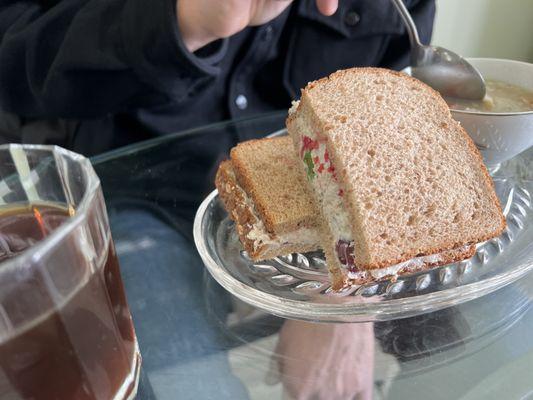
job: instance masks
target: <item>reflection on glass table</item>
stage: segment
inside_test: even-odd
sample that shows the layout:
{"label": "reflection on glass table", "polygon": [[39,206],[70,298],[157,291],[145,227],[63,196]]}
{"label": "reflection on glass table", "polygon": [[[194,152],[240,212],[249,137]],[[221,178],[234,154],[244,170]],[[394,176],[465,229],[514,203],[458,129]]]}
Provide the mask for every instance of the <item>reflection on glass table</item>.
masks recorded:
{"label": "reflection on glass table", "polygon": [[[213,188],[213,179],[218,163],[238,141],[267,135],[283,126],[285,114],[276,114],[257,119],[216,125],[139,144],[94,159],[95,168],[102,181],[123,278],[143,358],[138,399],[428,399],[522,398],[533,390],[530,370],[524,366],[533,364],[533,313],[529,308],[533,290],[533,275],[529,275],[511,285],[486,296],[457,306],[411,318],[363,324],[317,324],[283,319],[258,310],[232,297],[207,274],[192,242],[192,223],[197,206]],[[520,164],[516,173],[531,174],[531,164]],[[533,159],[532,151],[527,159]]]}

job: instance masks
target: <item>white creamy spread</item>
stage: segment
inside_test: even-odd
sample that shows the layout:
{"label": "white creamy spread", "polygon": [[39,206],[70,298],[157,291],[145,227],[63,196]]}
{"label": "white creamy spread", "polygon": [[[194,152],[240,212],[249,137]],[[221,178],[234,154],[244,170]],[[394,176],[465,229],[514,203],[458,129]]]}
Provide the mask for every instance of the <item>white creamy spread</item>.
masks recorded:
{"label": "white creamy spread", "polygon": [[[320,206],[325,216],[331,231],[335,238],[335,243],[340,239],[349,240],[352,236],[350,225],[350,219],[343,202],[341,187],[334,178],[335,172],[332,167],[331,161],[326,151],[326,143],[318,139],[309,126],[304,131],[307,137],[313,141],[317,142],[317,145],[311,145],[310,150],[303,149],[299,155],[306,157],[305,153],[309,151],[310,156],[303,160],[305,166],[308,171],[308,178],[311,182]],[[313,165],[312,174],[309,169],[311,161]],[[304,137],[301,137],[301,145],[303,147]]]}
{"label": "white creamy spread", "polygon": [[295,113],[299,105],[299,100],[294,100],[291,102],[291,106],[288,111],[288,114],[291,115]]}
{"label": "white creamy spread", "polygon": [[320,240],[318,232],[316,229],[303,227],[291,232],[283,234],[279,234],[272,236],[268,233],[262,221],[258,220],[257,224],[253,224],[251,229],[246,236],[249,239],[254,241],[254,249],[256,249],[262,245],[287,245],[285,244],[309,245],[318,244]]}
{"label": "white creamy spread", "polygon": [[[348,242],[352,242],[352,235],[351,231],[350,218],[343,201],[343,193],[336,177],[336,172],[326,151],[326,145],[325,141],[318,138],[313,129],[307,122],[299,119],[300,145],[300,157],[303,163],[307,173],[307,177],[311,183],[318,205],[322,211],[333,239],[333,248],[341,240]],[[337,264],[348,273],[348,267],[341,262]],[[293,104],[290,113],[294,112],[294,110],[297,104]]]}
{"label": "white creamy spread", "polygon": [[288,244],[309,245],[318,244],[320,240],[319,234],[317,229],[313,228],[302,227],[294,231],[283,234],[271,235],[267,230],[262,220],[260,219],[253,202],[244,190],[237,184],[237,189],[242,193],[246,205],[254,216],[255,223],[251,225],[251,230],[247,233],[246,237],[254,242],[254,250],[257,250],[260,246],[267,245],[272,245],[279,246]]}
{"label": "white creamy spread", "polygon": [[326,152],[326,144],[323,142],[319,142],[318,150],[310,152],[318,158],[324,169],[322,172],[317,172],[314,181],[317,192],[321,194],[321,200],[325,205],[324,210],[328,218],[331,230],[338,238],[347,240],[352,237],[350,225],[350,219],[343,202],[341,188],[337,181],[333,178],[332,173],[327,170],[330,164],[323,159]]}
{"label": "white creamy spread", "polygon": [[434,263],[439,262],[441,258],[439,254],[427,256],[414,258],[410,260],[394,265],[385,268],[370,270],[359,272],[348,272],[348,277],[351,279],[365,278],[364,277],[369,275],[375,279],[380,279],[387,276],[397,276],[398,272],[409,270],[416,270],[422,267],[427,263]]}
{"label": "white creamy spread", "polygon": [[[423,267],[427,264],[436,264],[442,261],[442,256],[439,252],[439,254],[417,257],[395,265],[386,268],[356,272],[348,272],[348,279],[364,279],[370,277],[376,280],[389,276],[396,277],[399,273],[406,272],[415,272]],[[467,245],[457,249],[464,252],[468,247]]]}

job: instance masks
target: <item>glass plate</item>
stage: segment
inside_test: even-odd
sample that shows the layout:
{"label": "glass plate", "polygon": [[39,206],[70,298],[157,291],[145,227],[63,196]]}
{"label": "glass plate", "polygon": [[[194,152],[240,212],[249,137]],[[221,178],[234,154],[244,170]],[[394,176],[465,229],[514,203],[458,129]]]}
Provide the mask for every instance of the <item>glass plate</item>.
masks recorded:
{"label": "glass plate", "polygon": [[468,301],[489,293],[513,282],[528,273],[533,267],[533,207],[532,202],[533,180],[531,174],[533,155],[530,151],[491,171],[508,225],[502,236],[478,245],[477,252],[471,259],[421,272],[399,277],[395,282],[388,280],[347,288],[340,292],[332,291],[328,282],[327,269],[322,252],[297,254],[254,263],[242,249],[232,222],[223,208],[216,191],[212,192],[199,207],[194,224],[194,235],[196,246],[209,272],[226,290],[251,305],[285,318],[319,321],[354,322],[388,320],[413,316],[433,311]]}

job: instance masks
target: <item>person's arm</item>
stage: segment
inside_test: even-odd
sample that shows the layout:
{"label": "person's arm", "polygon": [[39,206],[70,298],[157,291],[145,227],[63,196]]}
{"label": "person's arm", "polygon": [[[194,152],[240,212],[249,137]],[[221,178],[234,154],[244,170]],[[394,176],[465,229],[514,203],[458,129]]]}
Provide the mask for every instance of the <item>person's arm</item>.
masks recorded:
{"label": "person's arm", "polygon": [[[182,102],[218,75],[218,68],[189,52],[181,40],[176,17],[176,3],[172,0],[158,0],[147,3],[143,0],[116,0],[14,1],[0,0],[0,108],[27,117],[90,118],[136,107],[159,103],[169,98]],[[212,52],[224,52],[224,42],[220,41],[212,44]]]}

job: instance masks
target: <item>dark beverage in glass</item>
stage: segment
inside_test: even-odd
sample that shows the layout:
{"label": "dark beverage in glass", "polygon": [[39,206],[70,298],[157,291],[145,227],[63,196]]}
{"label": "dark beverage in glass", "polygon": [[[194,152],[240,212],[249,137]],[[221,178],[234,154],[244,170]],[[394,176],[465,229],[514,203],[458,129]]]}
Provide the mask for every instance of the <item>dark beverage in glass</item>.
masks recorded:
{"label": "dark beverage in glass", "polygon": [[[81,164],[81,170],[69,165],[58,168],[57,153],[43,165],[43,154],[39,154],[39,162],[32,162],[32,155],[25,150],[26,164],[21,166],[21,159],[11,163],[18,172],[0,175],[0,199],[5,198],[2,194],[2,183],[11,190],[7,195],[14,195],[13,188],[19,187],[19,196],[11,196],[19,201],[0,204],[0,400],[9,399],[131,399],[136,393],[140,360],[135,334],[122,283],[118,263],[110,233],[99,183],[90,165]],[[58,196],[58,190],[45,189],[43,177],[55,171],[64,197]],[[24,180],[33,176],[33,194]],[[72,153],[60,149],[60,156],[69,157]],[[47,198],[41,195],[43,191],[54,195]],[[75,182],[86,189],[76,190]],[[75,165],[80,165],[80,159],[74,158]],[[0,166],[2,150],[0,146]]]}

